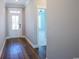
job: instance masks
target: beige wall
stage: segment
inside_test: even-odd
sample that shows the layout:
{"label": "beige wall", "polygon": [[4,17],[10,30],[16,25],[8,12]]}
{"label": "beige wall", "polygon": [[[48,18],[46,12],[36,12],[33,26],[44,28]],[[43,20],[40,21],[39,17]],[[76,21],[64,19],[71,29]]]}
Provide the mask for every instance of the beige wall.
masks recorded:
{"label": "beige wall", "polygon": [[[78,12],[76,13],[78,13],[77,17],[78,17],[77,23],[78,25],[78,29],[76,30],[79,30],[79,0],[78,1],[77,5],[78,9],[77,8]],[[76,50],[77,54],[76,54],[79,58],[79,39],[78,37],[77,44],[77,52]],[[79,31],[77,36],[79,37]]]}
{"label": "beige wall", "polygon": [[4,6],[5,8],[4,0],[0,0],[0,52],[1,54],[1,50],[3,46],[3,44],[5,37],[5,10]]}
{"label": "beige wall", "polygon": [[36,0],[37,2],[37,7],[40,8],[45,8],[46,10],[47,6],[47,0]]}
{"label": "beige wall", "polygon": [[47,55],[48,59],[73,59],[75,57],[79,57],[78,50],[79,52],[79,47],[78,49],[79,45],[79,11],[78,9],[79,5],[78,0],[48,0],[48,9],[47,7],[48,11],[47,9],[48,14],[47,19],[48,17],[48,22],[47,20],[48,25],[47,27],[48,31],[47,36],[48,36],[48,40],[47,43],[48,41],[47,50]]}

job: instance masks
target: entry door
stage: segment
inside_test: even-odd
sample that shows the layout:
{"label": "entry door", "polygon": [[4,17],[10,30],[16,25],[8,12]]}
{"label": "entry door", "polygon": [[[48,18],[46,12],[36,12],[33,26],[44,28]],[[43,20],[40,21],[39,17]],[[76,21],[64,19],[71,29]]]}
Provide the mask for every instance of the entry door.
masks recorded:
{"label": "entry door", "polygon": [[18,8],[8,8],[8,33],[9,37],[20,37],[22,34],[22,9]]}

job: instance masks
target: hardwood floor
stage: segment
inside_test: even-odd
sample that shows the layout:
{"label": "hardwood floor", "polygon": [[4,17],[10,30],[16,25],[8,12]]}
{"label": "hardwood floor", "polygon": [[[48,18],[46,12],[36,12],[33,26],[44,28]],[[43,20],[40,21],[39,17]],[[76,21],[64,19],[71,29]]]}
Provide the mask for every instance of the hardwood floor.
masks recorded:
{"label": "hardwood floor", "polygon": [[1,59],[39,59],[39,57],[32,47],[27,41],[26,39],[22,38],[15,38],[11,39],[7,39],[5,43],[5,46],[2,53]]}

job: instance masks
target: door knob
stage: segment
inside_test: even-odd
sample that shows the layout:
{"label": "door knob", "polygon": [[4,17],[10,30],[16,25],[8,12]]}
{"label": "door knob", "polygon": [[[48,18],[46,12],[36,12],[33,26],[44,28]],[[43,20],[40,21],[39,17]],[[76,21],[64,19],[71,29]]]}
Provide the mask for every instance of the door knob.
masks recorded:
{"label": "door knob", "polygon": [[19,24],[19,28],[21,28],[21,24]]}

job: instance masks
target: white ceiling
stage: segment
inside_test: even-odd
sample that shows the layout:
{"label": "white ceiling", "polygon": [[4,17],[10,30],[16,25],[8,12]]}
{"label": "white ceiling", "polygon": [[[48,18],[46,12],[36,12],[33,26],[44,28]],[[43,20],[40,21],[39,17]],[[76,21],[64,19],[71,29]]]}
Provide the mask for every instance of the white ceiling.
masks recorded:
{"label": "white ceiling", "polygon": [[16,3],[16,0],[6,0],[6,4],[15,4],[26,5],[26,3],[30,0],[18,0]]}

